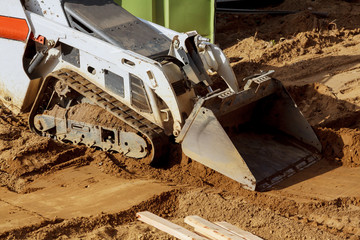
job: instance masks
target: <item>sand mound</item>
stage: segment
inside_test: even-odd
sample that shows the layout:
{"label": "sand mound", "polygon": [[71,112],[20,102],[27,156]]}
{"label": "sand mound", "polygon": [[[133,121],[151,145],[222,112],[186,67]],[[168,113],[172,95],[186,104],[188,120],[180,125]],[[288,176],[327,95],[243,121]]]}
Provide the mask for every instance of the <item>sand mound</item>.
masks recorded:
{"label": "sand mound", "polygon": [[357,129],[352,129],[344,128],[337,130],[326,128],[317,128],[316,132],[322,144],[324,157],[325,157],[331,160],[334,160],[348,167],[360,167],[360,131]]}
{"label": "sand mound", "polygon": [[360,112],[352,111],[354,107],[352,103],[338,99],[331,88],[321,83],[315,83],[301,86],[294,86],[287,88],[305,117],[314,128],[323,146],[323,154],[327,159],[334,160],[346,166],[352,167],[356,167],[360,166],[360,158],[359,154],[360,144],[360,120],[359,118]]}
{"label": "sand mound", "polygon": [[334,93],[331,88],[323,84],[319,83],[315,83],[313,84],[308,84],[301,86],[294,86],[287,88],[290,94],[304,115],[311,125],[315,126],[320,125],[324,126],[328,122],[341,118],[348,112],[347,107],[351,107],[351,104],[344,101],[339,101]]}

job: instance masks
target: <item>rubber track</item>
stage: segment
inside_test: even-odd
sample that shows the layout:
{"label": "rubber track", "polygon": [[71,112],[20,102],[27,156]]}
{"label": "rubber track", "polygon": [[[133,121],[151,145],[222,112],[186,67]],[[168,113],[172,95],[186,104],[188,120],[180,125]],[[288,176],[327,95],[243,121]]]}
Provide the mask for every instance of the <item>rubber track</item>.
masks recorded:
{"label": "rubber track", "polygon": [[104,109],[142,134],[146,136],[153,146],[151,150],[153,156],[151,160],[158,160],[165,154],[164,150],[167,149],[165,145],[168,143],[168,137],[164,133],[163,129],[142,116],[106,92],[77,73],[73,71],[64,69],[50,73],[47,78],[52,77],[63,81],[76,91],[100,107]]}

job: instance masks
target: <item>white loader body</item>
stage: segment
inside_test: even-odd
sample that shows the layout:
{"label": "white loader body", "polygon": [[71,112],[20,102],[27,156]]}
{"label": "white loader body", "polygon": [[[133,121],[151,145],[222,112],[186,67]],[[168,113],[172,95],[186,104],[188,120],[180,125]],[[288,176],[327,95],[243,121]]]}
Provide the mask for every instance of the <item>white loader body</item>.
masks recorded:
{"label": "white loader body", "polygon": [[[153,125],[151,129],[159,128],[167,135],[174,135],[179,143],[183,143],[183,149],[186,155],[242,183],[245,187],[253,190],[260,184],[265,188],[315,161],[314,152],[322,149],[315,134],[280,83],[267,76],[257,76],[249,79],[245,88],[240,89],[237,80],[228,60],[220,48],[193,32],[179,33],[136,18],[111,1],[53,0],[25,0],[24,6],[20,1],[4,0],[0,10],[0,19],[4,24],[0,24],[0,90],[0,99],[15,113],[31,111],[30,124],[33,130],[42,135],[73,142],[86,142],[90,146],[104,146],[108,149],[114,149],[116,144],[122,147],[117,148],[127,156],[140,158],[146,155],[145,148],[150,152],[157,148],[150,135],[150,130],[142,132],[140,127]],[[283,107],[267,107],[277,113],[255,118],[266,119],[270,126],[292,137],[292,146],[278,156],[272,152],[275,161],[283,162],[276,168],[268,171],[273,162],[268,156],[272,147],[265,148],[258,163],[252,150],[240,150],[245,144],[237,140],[238,132],[233,137],[225,128],[232,125],[227,123],[232,118],[237,126],[252,120],[251,114],[257,113],[257,108],[267,103],[256,103],[263,98],[276,95],[274,102],[282,103]],[[88,123],[55,115],[51,116],[47,113],[59,106],[67,111],[74,106],[78,104],[86,104],[90,102],[103,108],[115,116],[117,111],[118,115],[128,112],[129,116],[120,119],[135,129],[131,134],[116,127],[104,130],[108,139],[103,138],[104,133]],[[225,88],[213,91],[210,75],[216,73],[224,80]],[[71,77],[73,82],[81,78],[78,82],[92,89],[75,91],[73,83],[67,82],[66,77],[60,79],[61,74]],[[91,102],[87,93],[91,90],[100,93],[102,98]],[[260,133],[246,149],[251,149],[264,134]],[[265,167],[261,167],[263,173],[253,173],[259,171],[254,168],[263,162]],[[113,108],[100,104],[110,99]],[[52,88],[49,99],[42,96],[47,94],[46,88]],[[146,143],[141,137],[147,137],[152,146],[147,148]],[[273,143],[280,148],[287,148],[286,144]],[[234,118],[226,116],[237,112],[241,114]],[[120,105],[130,109],[120,113]],[[259,140],[257,148],[268,141]],[[299,147],[296,142],[301,142],[308,147]],[[83,126],[71,129],[70,124]],[[86,134],[80,134],[84,129],[88,129]],[[287,120],[297,124],[286,124]],[[59,122],[64,123],[65,128],[60,126]],[[281,158],[295,158],[290,161]],[[125,147],[131,142],[133,147]],[[252,159],[250,164],[246,158]]]}

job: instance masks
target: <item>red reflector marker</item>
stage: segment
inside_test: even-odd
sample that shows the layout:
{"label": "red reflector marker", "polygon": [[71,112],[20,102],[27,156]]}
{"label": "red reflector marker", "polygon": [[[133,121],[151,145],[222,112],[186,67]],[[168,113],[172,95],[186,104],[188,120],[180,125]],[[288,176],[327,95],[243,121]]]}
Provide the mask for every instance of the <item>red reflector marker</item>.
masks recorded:
{"label": "red reflector marker", "polygon": [[29,28],[25,19],[21,19],[15,18],[10,17],[0,16],[0,38],[5,38],[9,39],[22,41],[26,41],[29,32]]}

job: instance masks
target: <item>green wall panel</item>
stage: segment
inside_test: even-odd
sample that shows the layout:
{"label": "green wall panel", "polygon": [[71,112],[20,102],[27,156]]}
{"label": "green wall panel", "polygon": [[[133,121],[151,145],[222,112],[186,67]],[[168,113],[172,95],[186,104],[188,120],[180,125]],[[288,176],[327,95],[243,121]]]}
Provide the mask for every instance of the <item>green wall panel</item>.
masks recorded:
{"label": "green wall panel", "polygon": [[215,5],[214,0],[114,0],[120,5],[136,16],[180,32],[185,32],[195,30],[203,36],[214,40]]}

